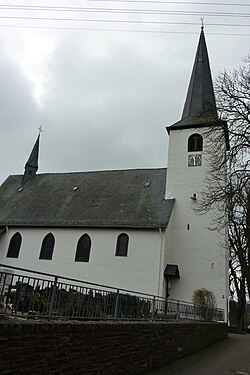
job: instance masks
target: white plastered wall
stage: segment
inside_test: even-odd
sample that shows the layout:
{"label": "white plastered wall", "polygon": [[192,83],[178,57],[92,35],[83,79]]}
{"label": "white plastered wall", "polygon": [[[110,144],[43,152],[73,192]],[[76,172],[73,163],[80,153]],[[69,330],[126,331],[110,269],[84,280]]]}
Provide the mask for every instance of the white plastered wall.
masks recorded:
{"label": "white plastered wall", "polygon": [[[206,153],[206,139],[203,140],[202,167],[188,167],[188,160],[187,141],[189,136],[194,133],[203,134],[204,129],[186,129],[184,130],[175,130],[170,132],[166,196],[168,198],[175,198],[175,202],[167,232],[166,253],[165,264],[169,263],[178,265],[180,273],[180,280],[176,279],[171,282],[170,298],[187,301],[191,301],[193,291],[198,288],[204,287],[213,291],[216,297],[218,307],[224,308],[227,312],[228,281],[227,252],[226,247],[220,245],[226,243],[226,236],[221,236],[215,231],[210,231],[212,211],[205,215],[197,215],[193,209],[198,203],[201,198],[200,193],[204,186],[204,180],[207,172]],[[196,192],[197,200],[189,199]],[[171,231],[171,235],[167,234]],[[189,154],[196,154],[192,152]]]}
{"label": "white plastered wall", "polygon": [[[42,228],[17,228],[9,228],[7,235],[9,237],[4,239],[0,242],[1,247],[0,250],[4,253],[2,263],[9,265],[55,274],[96,283],[158,295],[160,290],[162,290],[159,279],[159,269],[162,269],[161,260],[163,261],[162,249],[165,247],[160,230],[128,230],[106,229]],[[87,263],[74,261],[77,242],[80,236],[86,233],[91,237],[91,244],[90,261]],[[52,260],[39,260],[41,244],[43,239],[50,231],[55,237],[55,246]],[[6,257],[9,242],[13,234],[18,231],[22,237],[22,243],[18,259]],[[129,237],[128,256],[126,257],[115,256],[116,244],[117,236],[123,232],[127,233]],[[2,247],[5,242],[6,244],[5,248]]]}
{"label": "white plastered wall", "polygon": [[7,237],[6,233],[6,229],[2,231],[1,230],[0,237],[0,263],[4,263],[5,250],[6,246]]}

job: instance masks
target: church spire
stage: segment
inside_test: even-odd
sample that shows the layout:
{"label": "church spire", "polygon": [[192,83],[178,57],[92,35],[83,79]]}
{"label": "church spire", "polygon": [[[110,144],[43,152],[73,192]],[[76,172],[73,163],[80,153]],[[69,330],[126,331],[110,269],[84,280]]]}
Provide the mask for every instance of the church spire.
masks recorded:
{"label": "church spire", "polygon": [[22,185],[23,185],[31,179],[36,173],[38,169],[38,164],[39,148],[40,132],[39,134],[32,150],[28,160],[25,165],[25,171],[22,180]]}
{"label": "church spire", "polygon": [[168,130],[175,128],[205,126],[209,125],[216,122],[218,118],[217,113],[214,93],[211,73],[208,55],[204,33],[204,27],[202,24],[200,36],[190,81],[184,106],[182,116],[180,121],[172,125]]}

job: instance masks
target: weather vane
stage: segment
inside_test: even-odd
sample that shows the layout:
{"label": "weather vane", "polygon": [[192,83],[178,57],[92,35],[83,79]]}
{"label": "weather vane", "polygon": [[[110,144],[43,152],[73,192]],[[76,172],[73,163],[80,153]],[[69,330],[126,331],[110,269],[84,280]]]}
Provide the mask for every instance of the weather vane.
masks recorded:
{"label": "weather vane", "polygon": [[203,31],[204,27],[204,17],[203,17],[199,19],[201,20],[201,28]]}
{"label": "weather vane", "polygon": [[43,132],[42,125],[38,127],[39,135]]}

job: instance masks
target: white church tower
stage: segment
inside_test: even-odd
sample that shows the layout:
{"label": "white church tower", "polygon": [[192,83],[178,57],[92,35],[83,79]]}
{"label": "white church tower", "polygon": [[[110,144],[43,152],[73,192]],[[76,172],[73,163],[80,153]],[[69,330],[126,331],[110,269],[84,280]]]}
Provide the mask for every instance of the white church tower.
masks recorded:
{"label": "white church tower", "polygon": [[[217,114],[215,99],[204,32],[202,27],[192,73],[188,89],[181,120],[166,128],[169,135],[169,149],[166,194],[166,198],[175,198],[174,207],[167,232],[166,255],[165,264],[170,264],[178,266],[178,275],[172,278],[165,274],[169,298],[191,301],[193,290],[203,287],[213,291],[216,297],[217,306],[223,308],[227,311],[228,279],[227,252],[225,246],[221,246],[222,242],[226,245],[226,237],[221,237],[217,232],[207,229],[211,226],[213,211],[201,216],[195,213],[194,209],[201,200],[201,193],[204,189],[204,181],[209,169],[207,130],[218,129],[219,120]],[[225,136],[225,152],[227,147],[227,140]]]}

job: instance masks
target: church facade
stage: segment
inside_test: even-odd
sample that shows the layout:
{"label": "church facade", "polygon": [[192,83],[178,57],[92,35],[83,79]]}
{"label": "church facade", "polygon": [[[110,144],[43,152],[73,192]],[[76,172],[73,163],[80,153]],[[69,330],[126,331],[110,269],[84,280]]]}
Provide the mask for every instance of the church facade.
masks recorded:
{"label": "church facade", "polygon": [[[222,238],[217,232],[208,229],[211,224],[212,213],[197,215],[195,208],[201,198],[200,194],[204,188],[204,181],[209,169],[207,130],[216,126],[218,120],[204,32],[202,27],[186,99],[181,120],[168,127],[169,141],[168,168],[68,173],[54,173],[38,174],[39,135],[25,167],[24,175],[9,176],[0,188],[0,264],[10,265],[116,287],[191,302],[193,291],[198,288],[204,287],[214,292],[218,307],[227,310],[228,276],[226,236]],[[227,148],[227,134],[225,130],[225,152]]]}

